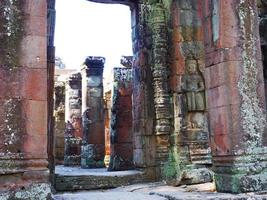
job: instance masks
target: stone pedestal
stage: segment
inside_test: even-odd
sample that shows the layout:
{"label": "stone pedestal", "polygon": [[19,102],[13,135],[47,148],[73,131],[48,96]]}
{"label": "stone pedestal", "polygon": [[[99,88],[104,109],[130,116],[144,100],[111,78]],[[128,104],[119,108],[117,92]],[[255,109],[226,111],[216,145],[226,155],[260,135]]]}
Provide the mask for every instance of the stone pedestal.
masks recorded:
{"label": "stone pedestal", "polygon": [[108,171],[124,170],[133,168],[133,148],[132,117],[132,68],[114,68],[114,78],[112,96],[111,119],[110,129],[111,143],[111,156]]}
{"label": "stone pedestal", "polygon": [[[104,167],[105,145],[105,129],[104,122],[103,87],[103,71],[105,60],[103,57],[88,57],[85,61],[82,70],[82,99],[83,133],[83,140],[82,155],[82,168]],[[93,157],[94,162],[91,161]],[[94,165],[90,163],[97,163]],[[93,155],[92,157],[91,152]]]}

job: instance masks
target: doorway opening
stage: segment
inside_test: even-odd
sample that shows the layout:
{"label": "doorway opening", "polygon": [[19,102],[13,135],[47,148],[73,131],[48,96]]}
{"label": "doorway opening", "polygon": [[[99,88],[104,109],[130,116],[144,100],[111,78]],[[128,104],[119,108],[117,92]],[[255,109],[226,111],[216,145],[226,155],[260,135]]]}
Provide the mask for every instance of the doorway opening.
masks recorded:
{"label": "doorway opening", "polygon": [[[55,173],[55,189],[64,190],[74,183],[68,180],[68,187],[64,178],[66,174],[78,175],[88,175],[97,173],[102,176],[110,171],[134,170],[133,151],[132,106],[132,68],[131,17],[130,7],[125,5],[107,5],[81,0],[66,1],[62,0],[57,0],[56,5],[57,19],[55,29],[55,43],[56,49],[54,87],[54,142],[53,146]],[[75,185],[70,189],[95,189],[87,185]],[[72,13],[70,19],[68,13]],[[95,185],[91,180],[91,185]]]}

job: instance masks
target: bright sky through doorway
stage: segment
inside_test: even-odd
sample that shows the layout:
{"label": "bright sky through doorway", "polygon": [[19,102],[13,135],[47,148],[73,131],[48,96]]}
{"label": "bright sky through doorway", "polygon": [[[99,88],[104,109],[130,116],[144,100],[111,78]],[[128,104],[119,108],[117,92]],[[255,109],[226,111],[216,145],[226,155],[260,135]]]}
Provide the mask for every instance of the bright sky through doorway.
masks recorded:
{"label": "bright sky through doorway", "polygon": [[109,73],[111,68],[119,66],[121,55],[132,55],[131,30],[131,24],[130,7],[122,5],[104,4],[93,3],[86,0],[56,0],[56,29],[55,36],[56,56],[61,57],[66,65],[66,68],[74,68],[78,69],[84,60],[85,57],[93,55],[106,57],[105,73]]}

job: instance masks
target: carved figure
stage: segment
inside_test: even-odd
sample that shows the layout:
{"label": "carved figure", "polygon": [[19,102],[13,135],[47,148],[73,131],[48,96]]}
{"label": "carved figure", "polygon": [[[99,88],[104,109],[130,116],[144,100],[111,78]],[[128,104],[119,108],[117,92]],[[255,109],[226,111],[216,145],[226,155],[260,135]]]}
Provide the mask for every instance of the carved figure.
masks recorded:
{"label": "carved figure", "polygon": [[182,89],[186,94],[187,110],[190,111],[201,111],[205,110],[204,91],[205,91],[203,78],[199,73],[197,70],[197,65],[196,61],[192,60],[188,60],[190,61],[186,61],[186,74],[183,76],[182,81]]}

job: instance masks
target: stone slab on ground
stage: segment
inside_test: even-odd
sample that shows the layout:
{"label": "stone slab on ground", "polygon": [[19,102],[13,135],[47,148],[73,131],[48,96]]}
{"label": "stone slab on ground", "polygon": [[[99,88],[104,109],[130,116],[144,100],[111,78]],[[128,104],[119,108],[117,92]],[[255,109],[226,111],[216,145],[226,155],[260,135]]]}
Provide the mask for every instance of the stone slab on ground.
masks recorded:
{"label": "stone slab on ground", "polygon": [[118,171],[108,172],[106,168],[86,169],[82,169],[79,167],[67,167],[60,165],[61,166],[56,166],[55,171],[55,187],[56,191],[68,191],[85,190],[106,189],[119,187],[125,185],[133,184],[143,182],[145,181],[145,177],[143,172],[138,170]]}
{"label": "stone slab on ground", "polygon": [[267,194],[258,195],[253,193],[243,194],[235,194],[219,193],[215,192],[215,188],[213,183],[208,183],[188,186],[184,186],[176,187],[168,186],[161,182],[151,183],[137,184],[115,188],[116,189],[83,192],[73,193],[68,193],[58,194],[54,195],[54,200],[117,200],[166,200],[267,200]]}
{"label": "stone slab on ground", "polygon": [[141,193],[123,192],[79,192],[81,193],[73,194],[66,194],[58,195],[54,196],[54,200],[166,200],[166,198],[158,196],[145,194]]}

